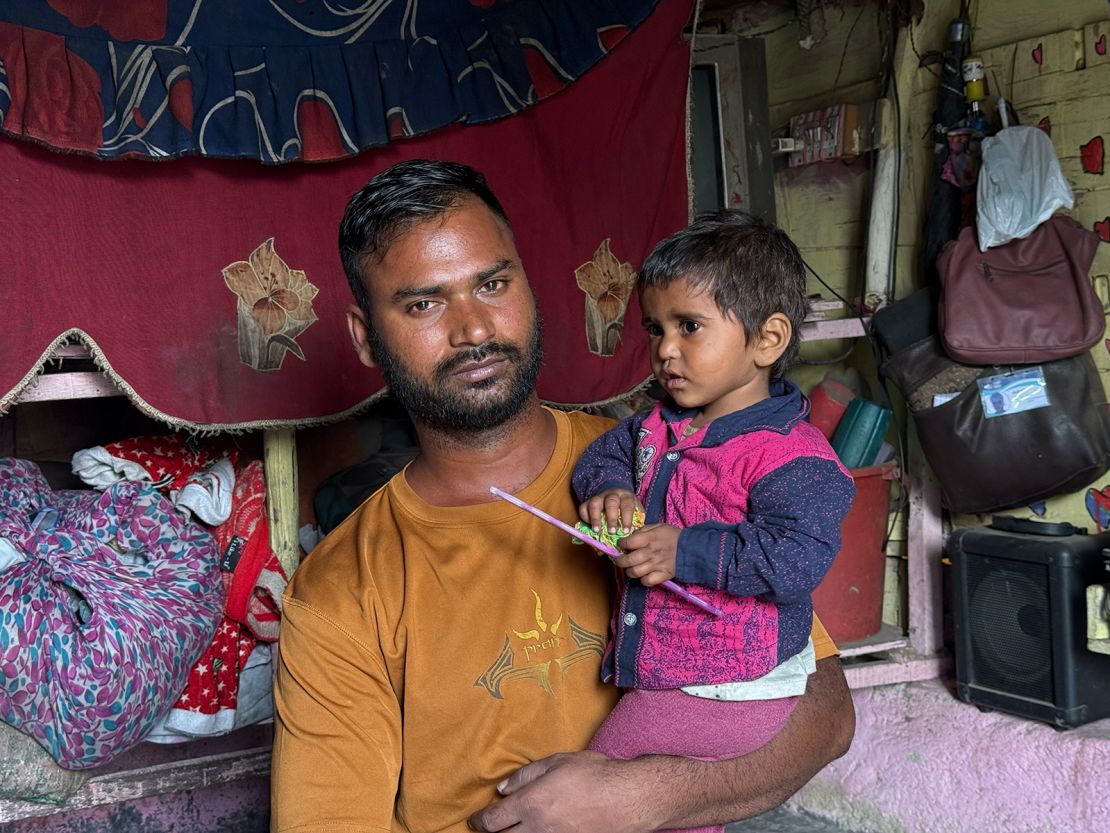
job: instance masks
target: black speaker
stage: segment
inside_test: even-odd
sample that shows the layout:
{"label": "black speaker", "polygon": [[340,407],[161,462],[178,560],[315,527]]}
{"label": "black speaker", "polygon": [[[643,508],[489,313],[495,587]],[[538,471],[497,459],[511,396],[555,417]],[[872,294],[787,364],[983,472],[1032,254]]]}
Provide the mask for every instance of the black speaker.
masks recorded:
{"label": "black speaker", "polygon": [[970,703],[1043,721],[1060,728],[1070,728],[1110,715],[1110,656],[1089,651],[1086,646],[1086,586],[1110,581],[1104,549],[1110,547],[1110,534],[1087,535],[1068,524],[1043,523],[996,515],[989,526],[958,529],[949,538],[947,550],[952,562],[953,628],[958,696]]}

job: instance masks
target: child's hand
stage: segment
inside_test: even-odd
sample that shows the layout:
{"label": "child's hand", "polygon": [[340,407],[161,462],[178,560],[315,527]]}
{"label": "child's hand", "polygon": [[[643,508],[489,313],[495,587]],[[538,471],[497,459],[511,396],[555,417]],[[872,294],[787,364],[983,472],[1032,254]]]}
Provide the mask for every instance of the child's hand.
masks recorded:
{"label": "child's hand", "polygon": [[604,528],[611,532],[626,531],[633,529],[633,518],[635,513],[642,510],[635,494],[627,489],[614,488],[604,491],[582,503],[579,508],[579,515],[582,521],[587,524],[596,532]]}
{"label": "child's hand", "polygon": [[650,587],[675,577],[677,546],[681,529],[664,523],[644,527],[626,538],[622,539],[620,543],[625,552],[621,557],[613,559],[614,563],[625,570],[625,574],[630,578],[639,578],[643,585]]}

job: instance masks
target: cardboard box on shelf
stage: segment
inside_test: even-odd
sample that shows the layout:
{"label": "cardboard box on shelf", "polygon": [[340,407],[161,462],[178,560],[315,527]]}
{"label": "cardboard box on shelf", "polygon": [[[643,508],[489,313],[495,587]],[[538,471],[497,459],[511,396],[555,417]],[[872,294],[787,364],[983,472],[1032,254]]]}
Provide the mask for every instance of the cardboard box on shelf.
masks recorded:
{"label": "cardboard box on shelf", "polygon": [[802,150],[789,154],[788,165],[794,167],[829,160],[856,156],[869,149],[873,105],[841,103],[794,116],[790,120],[790,137],[802,144]]}

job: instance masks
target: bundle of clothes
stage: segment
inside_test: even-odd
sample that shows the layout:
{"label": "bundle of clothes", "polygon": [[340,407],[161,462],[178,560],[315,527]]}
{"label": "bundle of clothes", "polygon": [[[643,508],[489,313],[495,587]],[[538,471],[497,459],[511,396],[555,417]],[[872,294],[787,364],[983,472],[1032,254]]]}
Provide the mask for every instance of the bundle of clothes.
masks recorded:
{"label": "bundle of clothes", "polygon": [[[269,543],[263,467],[259,460],[239,461],[235,448],[202,445],[191,438],[173,435],[137,438],[79,451],[73,457],[73,471],[92,489],[54,490],[33,461],[0,458],[0,668],[0,742],[9,750],[45,752],[62,773],[102,765],[141,740],[173,742],[221,734],[272,716],[271,645],[277,638],[286,576]],[[2,797],[64,800],[41,783],[27,795],[4,789]],[[71,790],[75,779],[61,779]]]}

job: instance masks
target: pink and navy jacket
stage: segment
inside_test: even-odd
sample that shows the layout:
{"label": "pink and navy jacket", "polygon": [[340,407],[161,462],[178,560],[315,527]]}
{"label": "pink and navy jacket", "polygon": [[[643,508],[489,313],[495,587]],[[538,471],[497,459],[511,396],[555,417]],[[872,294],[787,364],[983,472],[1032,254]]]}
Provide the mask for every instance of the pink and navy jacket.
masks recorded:
{"label": "pink and navy jacket", "polygon": [[625,688],[659,689],[747,680],[762,676],[806,646],[812,623],[811,591],[822,581],[840,547],[840,527],[854,496],[854,483],[820,431],[804,420],[810,404],[791,381],[773,380],[768,399],[713,421],[687,437],[681,436],[698,410],[677,410],[668,402],[625,420],[590,444],[577,465],[572,482],[580,502],[611,487],[634,490],[645,508],[646,524],[665,523],[680,527],[675,579],[726,612],[717,619],[663,588],[647,588],[618,569],[619,600],[611,624],[611,638],[603,663],[603,678]]}

